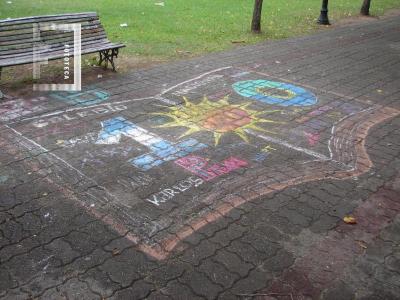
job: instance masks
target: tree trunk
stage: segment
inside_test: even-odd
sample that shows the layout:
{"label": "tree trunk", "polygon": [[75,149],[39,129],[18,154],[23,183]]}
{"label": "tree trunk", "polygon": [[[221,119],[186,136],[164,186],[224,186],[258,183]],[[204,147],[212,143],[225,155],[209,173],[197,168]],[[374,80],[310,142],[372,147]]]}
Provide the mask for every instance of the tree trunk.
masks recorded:
{"label": "tree trunk", "polygon": [[360,13],[362,14],[360,15],[368,16],[369,14],[369,12],[371,0],[364,0],[362,5]]}
{"label": "tree trunk", "polygon": [[253,16],[251,27],[251,31],[255,33],[260,33],[261,31],[261,16],[263,0],[255,0],[255,2]]}

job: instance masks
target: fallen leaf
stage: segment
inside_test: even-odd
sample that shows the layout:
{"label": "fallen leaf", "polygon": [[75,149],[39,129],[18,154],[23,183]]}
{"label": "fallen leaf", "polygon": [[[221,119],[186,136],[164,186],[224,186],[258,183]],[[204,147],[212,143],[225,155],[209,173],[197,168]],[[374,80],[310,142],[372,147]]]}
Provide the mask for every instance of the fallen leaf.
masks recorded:
{"label": "fallen leaf", "polygon": [[244,40],[232,40],[231,43],[246,43],[246,41]]}
{"label": "fallen leaf", "polygon": [[348,224],[357,224],[357,223],[356,219],[352,216],[344,216],[343,221]]}
{"label": "fallen leaf", "polygon": [[365,242],[358,240],[357,241],[357,242],[361,248],[366,249],[367,249],[367,246]]}
{"label": "fallen leaf", "polygon": [[178,54],[191,54],[191,52],[189,51],[187,51],[175,49],[175,52]]}
{"label": "fallen leaf", "polygon": [[112,251],[112,255],[115,256],[119,255],[121,252],[118,248],[114,248]]}

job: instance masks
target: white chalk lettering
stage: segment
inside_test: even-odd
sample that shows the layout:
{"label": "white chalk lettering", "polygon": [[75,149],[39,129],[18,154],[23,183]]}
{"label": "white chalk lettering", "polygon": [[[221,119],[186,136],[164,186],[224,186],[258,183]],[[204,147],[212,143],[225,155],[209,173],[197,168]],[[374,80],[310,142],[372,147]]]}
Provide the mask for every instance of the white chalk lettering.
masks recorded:
{"label": "white chalk lettering", "polygon": [[81,118],[85,118],[94,114],[102,115],[107,113],[126,110],[127,106],[119,104],[119,105],[106,104],[106,108],[102,107],[90,108],[86,109],[88,110],[71,113],[65,113],[58,116],[51,117],[46,120],[46,117],[42,117],[42,119],[37,120],[32,123],[33,126],[39,128],[45,127],[50,124],[54,124],[62,122],[67,120],[68,121],[75,120]]}
{"label": "white chalk lettering", "polygon": [[170,188],[163,189],[163,190],[148,197],[146,200],[147,201],[158,206],[162,203],[164,203],[173,198],[177,195],[193,187],[197,187],[204,183],[205,182],[203,179],[196,177],[193,176],[179,182]]}

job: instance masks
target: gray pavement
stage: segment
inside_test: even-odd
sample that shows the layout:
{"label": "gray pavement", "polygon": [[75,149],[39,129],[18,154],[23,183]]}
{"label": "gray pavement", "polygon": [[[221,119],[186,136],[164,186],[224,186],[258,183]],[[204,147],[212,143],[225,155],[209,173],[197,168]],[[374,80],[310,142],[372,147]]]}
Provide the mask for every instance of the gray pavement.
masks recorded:
{"label": "gray pavement", "polygon": [[[345,299],[400,299],[400,16],[383,20],[338,28],[309,36],[242,47],[198,58],[166,64],[86,85],[80,93],[65,92],[35,93],[22,97],[9,92],[0,104],[0,299],[9,299]],[[342,219],[350,214],[357,224],[348,224]]]}

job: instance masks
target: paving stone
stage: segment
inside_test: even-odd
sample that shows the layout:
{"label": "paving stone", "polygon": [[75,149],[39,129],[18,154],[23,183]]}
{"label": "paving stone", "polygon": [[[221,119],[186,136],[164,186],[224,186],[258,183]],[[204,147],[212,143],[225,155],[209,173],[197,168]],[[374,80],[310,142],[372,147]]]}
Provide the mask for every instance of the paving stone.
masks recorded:
{"label": "paving stone", "polygon": [[252,265],[249,264],[241,260],[239,256],[238,255],[224,250],[220,250],[214,258],[216,262],[218,262],[225,266],[228,270],[237,274],[241,276],[246,276],[248,273],[251,268],[252,270]]}
{"label": "paving stone", "polygon": [[176,280],[172,280],[165,288],[163,288],[161,292],[166,295],[170,296],[174,299],[176,296],[176,299],[206,299],[206,298],[195,294],[187,286],[181,283]]}
{"label": "paving stone", "polygon": [[147,298],[147,299],[152,300],[163,300],[172,299],[172,298],[166,295],[164,295],[159,291],[158,291],[151,293]]}
{"label": "paving stone", "polygon": [[277,254],[277,255],[271,258],[266,260],[263,265],[264,269],[269,270],[273,272],[280,272],[289,267],[294,263],[294,259],[292,254],[284,250],[280,250]]}
{"label": "paving stone", "polygon": [[216,235],[209,240],[213,242],[217,243],[223,246],[226,246],[234,240],[239,238],[245,234],[247,230],[246,227],[235,224],[232,224],[227,228],[219,231],[215,234]]}
{"label": "paving stone", "polygon": [[202,263],[199,269],[202,272],[212,281],[218,284],[223,286],[224,288],[228,288],[232,286],[232,285],[239,277],[238,275],[230,272],[221,264],[210,260],[206,260],[206,261]]}
{"label": "paving stone", "polygon": [[79,276],[80,281],[84,281],[92,291],[104,298],[112,296],[116,290],[120,289],[121,287],[120,285],[114,282],[108,277],[106,273],[97,268],[94,268],[85,273]]}
{"label": "paving stone", "polygon": [[195,294],[202,296],[208,299],[216,299],[218,293],[222,291],[222,287],[214,283],[206,276],[202,273],[194,271],[192,272],[187,272],[178,280],[184,283],[188,286],[193,290]]}
{"label": "paving stone", "polygon": [[341,283],[327,290],[322,293],[322,298],[320,298],[325,300],[345,299],[354,299],[356,296],[356,291],[354,291],[350,288],[344,283],[341,282]]}
{"label": "paving stone", "polygon": [[131,266],[128,266],[124,263],[110,262],[109,264],[105,263],[101,270],[108,273],[106,274],[114,281],[120,284],[125,287],[130,285],[133,281],[139,279],[141,276],[136,271],[135,272]]}
{"label": "paving stone", "polygon": [[272,278],[271,273],[256,268],[250,271],[249,276],[236,282],[232,288],[231,292],[237,296],[243,296],[240,294],[257,294],[257,291],[261,290],[266,287],[267,287],[270,282]]}
{"label": "paving stone", "polygon": [[[87,284],[76,279],[71,279],[57,289],[55,290],[59,293],[53,293],[48,296],[51,297],[60,298],[64,297],[68,299],[83,299],[87,300],[92,299],[102,299],[99,295],[94,293],[88,288]],[[44,297],[46,300],[45,296]]]}
{"label": "paving stone", "polygon": [[137,281],[130,287],[125,289],[119,290],[114,294],[113,299],[147,299],[151,292],[154,288],[153,285],[150,284],[144,281]]}
{"label": "paving stone", "polygon": [[152,282],[160,286],[164,286],[165,285],[170,281],[179,278],[184,272],[188,267],[188,265],[183,263],[179,261],[170,261],[169,263],[165,264],[154,270],[150,274],[148,279]]}

